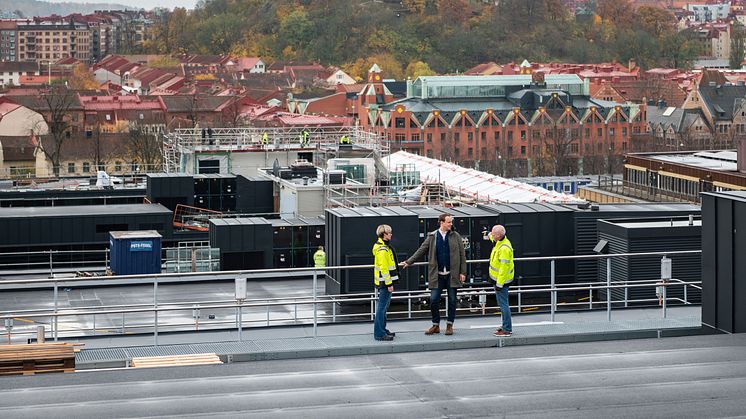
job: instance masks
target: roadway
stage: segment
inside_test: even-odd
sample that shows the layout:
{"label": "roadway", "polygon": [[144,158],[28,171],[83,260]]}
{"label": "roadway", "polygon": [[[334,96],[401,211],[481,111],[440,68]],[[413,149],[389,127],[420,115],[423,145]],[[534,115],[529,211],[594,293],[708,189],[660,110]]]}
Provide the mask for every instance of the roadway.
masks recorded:
{"label": "roadway", "polygon": [[741,334],[511,347],[343,357],[241,363],[210,366],[135,370],[103,370],[63,374],[0,378],[0,409],[4,418],[34,418],[67,417],[85,418],[156,417],[161,416],[227,418],[237,417],[288,418],[472,417],[673,418],[732,417],[746,414],[746,335]]}

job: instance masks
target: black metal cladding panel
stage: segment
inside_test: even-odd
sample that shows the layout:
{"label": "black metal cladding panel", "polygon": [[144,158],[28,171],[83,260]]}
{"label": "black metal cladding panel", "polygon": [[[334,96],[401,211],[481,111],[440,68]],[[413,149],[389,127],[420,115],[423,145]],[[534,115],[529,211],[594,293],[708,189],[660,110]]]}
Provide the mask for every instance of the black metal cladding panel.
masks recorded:
{"label": "black metal cladding panel", "polygon": [[746,290],[746,256],[746,219],[746,194],[742,193],[729,195],[743,197],[739,200],[734,202],[733,217],[734,223],[731,238],[733,245],[733,253],[731,254],[733,263],[733,276],[737,281],[734,285],[734,295],[733,293],[734,309],[733,316],[735,321],[734,332],[739,333],[746,332]]}
{"label": "black metal cladding panel", "polygon": [[701,270],[702,278],[702,322],[711,326],[717,327],[717,297],[716,293],[718,277],[718,268],[717,264],[718,252],[718,237],[716,233],[718,225],[721,221],[716,218],[716,208],[719,198],[712,194],[706,193],[702,195],[702,266]]}
{"label": "black metal cladding panel", "polygon": [[276,249],[283,249],[292,247],[292,239],[293,233],[291,224],[285,220],[281,219],[276,219],[271,221],[273,233],[273,247]]}

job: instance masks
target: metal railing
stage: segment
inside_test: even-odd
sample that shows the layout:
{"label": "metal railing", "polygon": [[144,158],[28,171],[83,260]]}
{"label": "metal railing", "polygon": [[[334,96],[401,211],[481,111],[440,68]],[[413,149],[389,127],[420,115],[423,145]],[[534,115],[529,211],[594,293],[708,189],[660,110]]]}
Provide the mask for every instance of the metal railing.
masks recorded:
{"label": "metal railing", "polygon": [[[263,326],[284,325],[291,323],[313,323],[313,336],[317,336],[318,321],[331,322],[348,319],[361,320],[374,319],[376,292],[351,294],[319,295],[318,276],[333,271],[356,269],[372,270],[373,264],[319,268],[293,268],[214,272],[209,275],[193,273],[107,277],[107,284],[115,285],[119,279],[127,279],[129,283],[140,280],[145,284],[153,283],[153,303],[84,307],[65,309],[59,307],[59,287],[64,286],[83,286],[93,278],[75,278],[57,279],[51,278],[4,280],[4,284],[48,284],[53,290],[53,309],[1,311],[0,318],[12,327],[6,331],[10,342],[14,319],[21,318],[35,327],[39,324],[49,324],[52,339],[99,333],[95,316],[104,316],[110,324],[104,334],[152,333],[157,347],[159,332],[182,330],[187,326],[199,329],[200,325],[215,328],[237,329],[239,342],[244,339],[242,335],[245,325],[259,324]],[[608,262],[605,281],[562,284],[556,282],[555,264],[559,261],[586,259],[607,259],[629,257],[687,255],[700,255],[700,250],[684,251],[632,253],[621,254],[516,258],[515,262],[549,262],[551,267],[548,285],[511,285],[509,293],[516,296],[517,304],[512,306],[520,313],[548,308],[550,320],[554,323],[559,306],[570,309],[606,305],[607,321],[611,321],[612,306],[626,307],[639,303],[660,303],[662,316],[666,317],[669,303],[692,304],[688,297],[689,288],[701,290],[701,281],[684,281],[673,278],[653,278],[620,283],[613,282]],[[313,279],[312,294],[303,296],[250,299],[239,298],[231,300],[166,302],[159,300],[159,285],[167,278],[171,281],[198,276],[205,281],[224,281],[239,278],[261,278],[270,274],[307,272]],[[412,304],[429,297],[429,290],[395,291],[392,300],[407,303],[407,310],[389,311],[390,316],[408,318],[430,311],[414,309]],[[460,296],[470,298],[477,297],[480,306],[467,309],[486,314],[486,296],[495,294],[492,287],[474,286],[459,292]],[[654,288],[662,290],[659,298],[633,299],[628,297],[628,289]],[[337,313],[339,303],[369,303],[369,310],[350,313]],[[165,316],[192,310],[193,322],[164,321],[159,319],[161,313]],[[588,293],[588,301],[558,302],[558,293]],[[231,310],[233,314],[201,322],[201,310]],[[60,318],[71,318],[73,322],[77,319],[90,318],[89,326],[60,328]],[[271,319],[271,308],[293,306],[293,317]],[[548,302],[524,304],[526,296],[548,294]],[[148,319],[127,323],[127,316],[139,315],[152,313],[152,320]],[[668,287],[682,287],[683,298],[668,296]],[[624,299],[613,300],[611,290],[624,289]],[[596,291],[605,291],[605,301],[594,302],[593,297]],[[298,315],[298,307],[310,307],[313,312],[303,316]],[[253,311],[254,319],[244,320],[244,313]],[[114,315],[121,316],[121,323],[114,328]],[[15,333],[36,335],[35,329]],[[468,264],[489,262],[486,260],[470,260]],[[326,307],[326,312],[320,315],[318,307]],[[422,262],[412,266],[427,264]]]}

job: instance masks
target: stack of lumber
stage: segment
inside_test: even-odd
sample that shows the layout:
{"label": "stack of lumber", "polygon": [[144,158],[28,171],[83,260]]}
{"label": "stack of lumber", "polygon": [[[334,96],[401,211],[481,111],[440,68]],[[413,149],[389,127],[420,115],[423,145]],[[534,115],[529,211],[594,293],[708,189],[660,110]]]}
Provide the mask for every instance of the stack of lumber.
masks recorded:
{"label": "stack of lumber", "polygon": [[223,363],[215,353],[204,353],[200,354],[177,355],[165,356],[141,357],[133,357],[131,364],[132,368],[145,368],[162,367],[183,366],[198,365],[221,364]]}
{"label": "stack of lumber", "polygon": [[12,345],[0,345],[0,375],[32,375],[37,373],[54,372],[75,372],[75,345],[68,343],[42,343],[40,344]]}

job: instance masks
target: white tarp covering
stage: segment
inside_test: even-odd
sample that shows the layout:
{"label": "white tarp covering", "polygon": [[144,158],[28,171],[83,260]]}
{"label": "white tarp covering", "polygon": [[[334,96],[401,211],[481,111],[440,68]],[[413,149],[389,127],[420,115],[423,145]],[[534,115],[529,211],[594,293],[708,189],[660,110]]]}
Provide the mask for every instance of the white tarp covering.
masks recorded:
{"label": "white tarp covering", "polygon": [[383,159],[384,163],[391,172],[405,165],[414,165],[414,170],[420,171],[420,179],[424,182],[441,183],[452,192],[476,198],[482,201],[488,201],[498,203],[528,203],[535,202],[575,204],[585,202],[584,200],[571,195],[549,190],[535,186],[472,169],[465,168],[455,164],[425,157],[403,151],[399,151]]}

